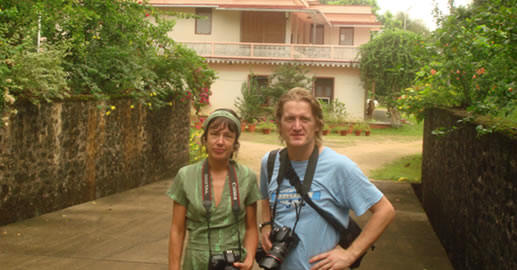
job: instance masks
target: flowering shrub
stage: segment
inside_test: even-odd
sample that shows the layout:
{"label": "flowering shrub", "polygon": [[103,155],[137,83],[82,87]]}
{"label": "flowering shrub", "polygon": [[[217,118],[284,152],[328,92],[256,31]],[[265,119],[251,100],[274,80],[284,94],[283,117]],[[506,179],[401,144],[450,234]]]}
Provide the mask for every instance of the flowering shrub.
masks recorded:
{"label": "flowering shrub", "polygon": [[204,149],[204,147],[201,142],[201,136],[203,132],[202,130],[194,129],[190,129],[189,146],[189,157],[190,155],[189,161],[190,163],[194,163],[201,160],[206,158],[207,156],[206,152]]}
{"label": "flowering shrub", "polygon": [[399,109],[416,115],[418,119],[422,119],[425,108],[440,106],[465,109],[473,115],[485,115],[504,118],[511,116],[517,106],[515,88],[517,74],[515,46],[515,34],[517,30],[517,7],[506,1],[481,1],[468,9],[458,9],[450,16],[443,19],[441,27],[434,32],[435,43],[431,45],[436,52],[432,61],[418,72],[415,85],[402,91],[398,103]]}

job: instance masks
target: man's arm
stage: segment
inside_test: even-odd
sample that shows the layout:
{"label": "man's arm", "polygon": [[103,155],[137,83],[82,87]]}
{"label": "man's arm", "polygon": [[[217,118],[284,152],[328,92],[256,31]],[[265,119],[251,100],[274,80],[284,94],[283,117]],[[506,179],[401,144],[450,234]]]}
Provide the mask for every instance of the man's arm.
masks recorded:
{"label": "man's arm", "polygon": [[[265,251],[268,253],[272,246],[271,240],[270,242],[269,236],[273,225],[273,223],[270,223],[272,224],[265,226],[260,230],[262,245]],[[271,222],[271,217],[269,199],[265,199],[261,201],[262,211],[262,222]]]}
{"label": "man's arm", "polygon": [[169,270],[178,270],[180,269],[182,250],[183,252],[183,246],[185,235],[186,225],[185,227],[186,219],[186,207],[175,202],[173,204],[173,214],[171,226],[170,230],[169,247]]}
{"label": "man's arm", "polygon": [[344,249],[338,245],[333,250],[317,255],[310,259],[310,263],[316,263],[310,270],[323,269],[329,269],[330,266],[333,269],[344,269],[352,264],[358,258],[377,240],[392,221],[395,215],[395,211],[392,205],[384,195],[380,200],[369,209],[372,214],[359,236],[354,240],[348,249]]}

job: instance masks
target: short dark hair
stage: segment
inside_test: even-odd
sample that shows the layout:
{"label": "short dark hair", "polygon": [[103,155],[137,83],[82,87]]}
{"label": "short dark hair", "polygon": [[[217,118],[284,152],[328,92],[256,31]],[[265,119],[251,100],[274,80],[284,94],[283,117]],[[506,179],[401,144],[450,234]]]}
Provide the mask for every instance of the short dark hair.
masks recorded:
{"label": "short dark hair", "polygon": [[[236,123],[228,118],[224,117],[215,117],[208,122],[205,127],[202,134],[201,139],[203,146],[206,142],[209,128],[223,128],[227,127],[232,132],[236,134],[234,145],[234,151],[231,156],[233,159],[233,153],[237,152],[240,146],[239,140],[240,134],[240,127],[238,127]],[[240,121],[240,119],[236,112],[230,109],[224,108],[220,108],[213,111],[221,111],[221,110],[229,112],[234,116]]]}

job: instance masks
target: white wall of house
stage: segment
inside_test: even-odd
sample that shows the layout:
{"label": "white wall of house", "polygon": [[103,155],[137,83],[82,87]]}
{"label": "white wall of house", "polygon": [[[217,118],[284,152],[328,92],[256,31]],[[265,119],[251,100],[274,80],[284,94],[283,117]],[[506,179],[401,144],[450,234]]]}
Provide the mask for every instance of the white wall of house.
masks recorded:
{"label": "white wall of house", "polygon": [[336,99],[340,102],[345,103],[348,119],[353,120],[364,119],[364,111],[365,103],[364,105],[365,90],[360,79],[360,73],[358,69],[350,68],[312,67],[310,73],[317,77],[330,78],[334,78],[334,99]]}
{"label": "white wall of house", "polygon": [[[223,11],[212,9],[212,31],[210,35],[204,34],[195,34],[195,26],[196,24],[195,19],[182,19],[176,20],[176,24],[171,32],[169,32],[169,37],[176,41],[203,41],[226,42],[240,42],[240,36],[241,14],[239,11]],[[171,8],[170,11],[174,11],[195,14],[195,8]]]}
{"label": "white wall of house", "polygon": [[[205,107],[200,114],[207,114],[218,108],[224,107],[236,110],[234,103],[237,98],[241,96],[241,91],[242,83],[247,81],[249,76],[252,72],[256,75],[268,76],[272,74],[277,66],[269,65],[257,65],[213,64],[209,66],[216,70],[218,78],[211,87],[212,95],[210,98],[210,106]],[[345,104],[348,116],[352,120],[364,119],[364,103],[365,91],[360,80],[359,69],[349,68],[311,67],[308,76],[313,76],[334,79],[334,98]]]}

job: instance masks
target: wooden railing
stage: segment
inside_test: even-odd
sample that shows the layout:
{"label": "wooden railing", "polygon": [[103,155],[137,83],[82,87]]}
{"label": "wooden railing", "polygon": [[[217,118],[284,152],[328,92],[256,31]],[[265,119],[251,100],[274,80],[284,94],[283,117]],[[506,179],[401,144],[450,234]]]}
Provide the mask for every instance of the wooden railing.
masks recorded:
{"label": "wooden railing", "polygon": [[282,60],[311,61],[348,62],[355,62],[359,60],[357,56],[359,51],[358,47],[350,46],[326,45],[302,44],[255,43],[222,42],[179,42],[194,50],[200,55],[207,58],[221,58],[244,59]]}

